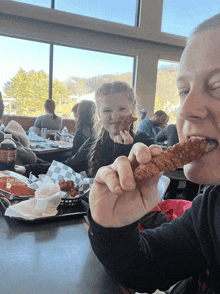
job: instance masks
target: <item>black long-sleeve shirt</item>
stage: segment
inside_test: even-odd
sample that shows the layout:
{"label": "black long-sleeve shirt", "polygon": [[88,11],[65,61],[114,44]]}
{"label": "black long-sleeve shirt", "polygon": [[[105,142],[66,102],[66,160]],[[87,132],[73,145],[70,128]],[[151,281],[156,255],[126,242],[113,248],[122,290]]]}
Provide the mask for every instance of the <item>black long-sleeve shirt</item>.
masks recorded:
{"label": "black long-sleeve shirt", "polygon": [[152,293],[157,289],[162,290],[166,290],[177,282],[181,280],[208,270],[215,293],[220,293],[220,190],[220,186],[216,186],[207,188],[203,195],[200,195],[195,198],[191,207],[180,217],[167,224],[164,224],[157,228],[140,233],[138,229],[138,221],[125,227],[117,228],[104,228],[93,221],[89,212],[90,227],[89,231],[89,235],[92,247],[96,255],[113,277],[121,284],[140,292]]}
{"label": "black long-sleeve shirt", "polygon": [[[123,155],[128,156],[131,149],[134,144],[138,142],[142,142],[148,146],[155,144],[155,140],[147,135],[145,132],[138,132],[135,136],[133,144],[126,145],[117,143],[115,143],[109,136],[106,141],[103,145],[102,144],[100,157],[101,161],[101,166],[104,166],[112,164],[116,158]],[[62,163],[72,168],[75,172],[88,171],[88,155],[90,148],[93,143],[95,139],[95,135],[91,137],[83,144],[75,155]],[[25,177],[26,176],[28,177],[30,172],[37,177],[40,173],[45,175],[51,164],[33,164],[25,165],[26,171]]]}

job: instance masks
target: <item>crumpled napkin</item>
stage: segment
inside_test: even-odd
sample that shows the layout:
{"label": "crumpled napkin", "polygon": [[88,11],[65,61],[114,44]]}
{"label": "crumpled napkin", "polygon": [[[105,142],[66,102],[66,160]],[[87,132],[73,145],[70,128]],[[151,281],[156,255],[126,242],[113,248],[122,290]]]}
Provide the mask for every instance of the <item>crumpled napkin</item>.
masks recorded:
{"label": "crumpled napkin", "polygon": [[59,185],[54,183],[51,179],[47,177],[43,182],[41,186],[35,191],[35,197],[31,198],[28,200],[19,202],[18,204],[11,205],[6,209],[5,214],[6,216],[15,217],[21,218],[29,220],[38,218],[47,217],[53,216],[57,214],[57,208],[61,202],[62,194]]}

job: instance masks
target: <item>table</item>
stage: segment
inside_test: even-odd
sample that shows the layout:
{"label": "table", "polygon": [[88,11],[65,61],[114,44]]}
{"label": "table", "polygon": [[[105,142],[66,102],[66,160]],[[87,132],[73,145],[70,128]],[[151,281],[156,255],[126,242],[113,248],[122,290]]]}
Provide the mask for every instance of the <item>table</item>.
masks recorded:
{"label": "table", "polygon": [[[32,142],[30,145],[30,149],[36,154],[38,158],[51,162],[56,159],[59,158],[59,161],[63,161],[72,156],[72,143],[68,143],[67,141],[66,145],[64,142],[55,141],[49,140],[51,141],[38,143],[36,142]],[[37,147],[33,148],[34,144],[35,146],[37,143]],[[56,144],[56,146],[54,145],[52,144]],[[60,142],[60,146],[59,144]]]}
{"label": "table", "polygon": [[112,279],[106,271],[93,252],[89,241],[88,234],[85,224],[85,219],[81,216],[76,216],[69,218],[43,222],[37,222],[33,223],[29,222],[18,221],[4,216],[4,210],[0,204],[0,265],[0,294],[7,294],[90,294],[94,293],[99,294],[122,294],[123,292],[119,286]]}

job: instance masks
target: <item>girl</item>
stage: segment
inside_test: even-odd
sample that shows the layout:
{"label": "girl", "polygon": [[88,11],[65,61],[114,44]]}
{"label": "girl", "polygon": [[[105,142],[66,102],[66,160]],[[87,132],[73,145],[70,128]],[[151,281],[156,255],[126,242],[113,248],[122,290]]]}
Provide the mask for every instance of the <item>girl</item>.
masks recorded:
{"label": "girl", "polygon": [[[154,208],[159,202],[157,187],[158,180],[162,173],[149,180],[142,181],[137,188],[134,180],[132,168],[140,164],[150,161],[152,155],[162,152],[159,146],[152,146],[148,147],[138,143],[134,145],[128,159],[120,156],[112,165],[100,169],[97,174],[90,195],[90,229],[89,234],[92,246],[99,259],[118,282],[139,292],[153,293],[156,289],[165,290],[181,280],[186,279],[197,288],[187,292],[195,294],[200,284],[199,292],[212,293],[220,293],[220,153],[220,145],[209,153],[205,154],[198,160],[184,166],[184,173],[189,180],[201,184],[208,185],[203,194],[196,197],[191,206],[182,216],[158,228],[140,233],[137,228],[139,219]],[[220,13],[198,25],[189,40],[181,58],[180,72],[177,81],[180,99],[180,106],[177,119],[177,128],[180,141],[186,140],[194,136],[213,139],[220,143],[220,27]]]}
{"label": "girl", "polygon": [[[96,118],[97,123],[95,129],[95,135],[91,137],[85,142],[74,156],[63,162],[66,165],[71,167],[76,172],[86,171],[89,177],[94,177],[96,174],[98,169],[102,166],[111,164],[117,157],[123,155],[127,157],[134,143],[141,142],[149,146],[156,142],[144,132],[134,132],[133,123],[130,127],[130,131],[120,132],[119,127],[124,117],[130,114],[135,114],[135,109],[136,101],[133,90],[127,83],[116,81],[117,82],[103,84],[100,88],[98,88],[95,94],[96,108]],[[27,165],[24,167],[15,166],[15,171],[28,176],[31,171],[36,176],[39,174],[45,174],[51,164],[44,164],[42,165]]]}

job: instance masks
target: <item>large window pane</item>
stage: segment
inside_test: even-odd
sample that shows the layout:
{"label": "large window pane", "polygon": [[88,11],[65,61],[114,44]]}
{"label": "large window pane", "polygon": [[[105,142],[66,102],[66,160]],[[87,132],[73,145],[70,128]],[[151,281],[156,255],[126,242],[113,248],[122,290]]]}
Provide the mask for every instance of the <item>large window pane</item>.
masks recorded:
{"label": "large window pane", "polygon": [[55,0],[55,9],[56,9],[82,15],[96,18],[115,22],[133,26],[135,25],[136,1],[137,0],[109,0],[105,1],[101,0],[83,0],[85,1],[79,0]]}
{"label": "large window pane", "polygon": [[126,81],[131,87],[132,85],[133,58],[115,55],[111,54],[101,53],[85,50],[70,48],[59,46],[54,46],[54,64],[53,99],[56,103],[58,112],[62,117],[71,117],[71,110],[74,104],[83,99],[93,99],[95,90],[101,85],[106,82],[111,82],[117,80]]}
{"label": "large window pane", "polygon": [[44,7],[49,8],[51,7],[51,0],[22,0],[16,1],[18,0],[14,0],[12,1],[20,2],[28,4],[30,4]]}
{"label": "large window pane", "polygon": [[155,111],[159,110],[163,110],[169,115],[170,119],[169,118],[169,123],[174,123],[176,122],[177,110],[179,106],[179,102],[178,91],[176,85],[176,79],[178,75],[179,69],[179,64],[177,63],[167,62],[163,61],[159,61],[158,66],[157,84],[156,93],[155,107]]}
{"label": "large window pane", "polygon": [[209,0],[211,1],[203,0],[193,0],[195,1],[189,0],[182,1],[170,0],[164,0],[163,16],[162,27],[162,31],[173,34],[180,35],[188,37],[196,25],[197,26],[200,22],[214,15],[219,12],[219,0]]}
{"label": "large window pane", "polygon": [[22,40],[0,36],[1,51],[0,60],[0,90],[2,93],[5,106],[5,114],[31,116],[37,116],[45,111],[43,106],[46,99],[48,99],[49,81],[48,75],[49,69],[49,45],[40,43]]}

